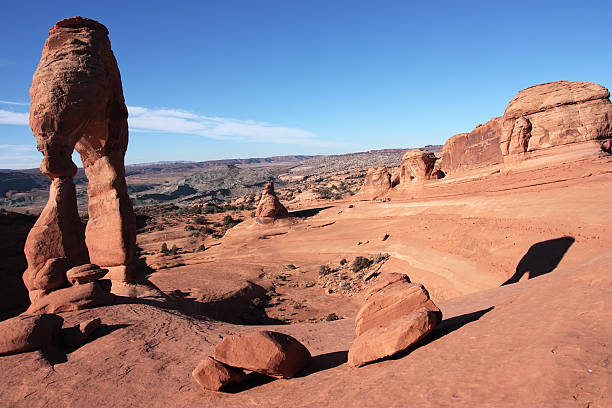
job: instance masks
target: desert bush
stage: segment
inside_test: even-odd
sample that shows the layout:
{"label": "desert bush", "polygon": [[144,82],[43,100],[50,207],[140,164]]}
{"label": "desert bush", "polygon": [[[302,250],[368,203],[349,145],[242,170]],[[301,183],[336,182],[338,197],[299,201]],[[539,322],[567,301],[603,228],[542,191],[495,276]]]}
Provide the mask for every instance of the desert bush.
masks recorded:
{"label": "desert bush", "polygon": [[333,313],[330,313],[326,316],[325,321],[335,321],[340,319],[337,314],[332,312]]}
{"label": "desert bush", "polygon": [[206,249],[204,244],[201,244],[197,249],[198,252],[204,251]]}
{"label": "desert bush", "polygon": [[208,223],[208,222],[205,217],[200,215],[194,218],[193,221],[195,224],[204,225]]}
{"label": "desert bush", "polygon": [[359,256],[354,259],[354,260],[351,268],[354,273],[356,273],[363,269],[367,268],[371,265],[373,261],[365,257]]}
{"label": "desert bush", "polygon": [[175,245],[177,244],[173,244],[173,245],[169,252],[173,255],[177,255],[179,251],[179,248]]}
{"label": "desert bush", "polygon": [[374,258],[373,263],[378,263],[385,260],[389,259],[390,255],[387,253],[381,254],[383,253],[378,253]]}
{"label": "desert bush", "polygon": [[169,254],[170,251],[169,251],[166,243],[164,241],[161,246],[160,252],[165,255]]}
{"label": "desert bush", "polygon": [[346,258],[342,258],[340,262],[339,261],[340,265],[344,265],[348,262]]}
{"label": "desert bush", "polygon": [[331,273],[332,271],[332,269],[327,265],[320,265],[319,272],[320,275],[327,275]]}

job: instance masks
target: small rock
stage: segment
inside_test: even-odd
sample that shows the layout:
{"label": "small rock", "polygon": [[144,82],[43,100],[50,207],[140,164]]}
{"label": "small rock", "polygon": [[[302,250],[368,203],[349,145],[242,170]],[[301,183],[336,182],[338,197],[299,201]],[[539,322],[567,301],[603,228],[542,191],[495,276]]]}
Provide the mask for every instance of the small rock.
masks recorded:
{"label": "small rock", "polygon": [[54,314],[40,314],[42,315],[19,316],[0,322],[0,355],[6,355],[19,353],[38,349],[50,343],[59,332],[63,323],[63,318]]}
{"label": "small rock", "polygon": [[215,359],[228,365],[254,371],[262,374],[279,378],[292,378],[307,365],[311,358],[311,354],[305,346],[291,336],[281,333],[269,331],[254,331],[227,337],[215,347],[214,354]]}
{"label": "small rock", "polygon": [[241,382],[247,377],[241,369],[229,366],[220,362],[209,356],[199,362],[195,369],[193,370],[192,375],[199,385],[205,389],[214,391],[218,391],[224,386],[228,384]]}
{"label": "small rock", "polygon": [[98,265],[92,264],[84,264],[70,269],[66,272],[66,276],[68,280],[71,285],[76,285],[83,284],[96,281],[104,277],[108,273],[107,269],[100,268]]}

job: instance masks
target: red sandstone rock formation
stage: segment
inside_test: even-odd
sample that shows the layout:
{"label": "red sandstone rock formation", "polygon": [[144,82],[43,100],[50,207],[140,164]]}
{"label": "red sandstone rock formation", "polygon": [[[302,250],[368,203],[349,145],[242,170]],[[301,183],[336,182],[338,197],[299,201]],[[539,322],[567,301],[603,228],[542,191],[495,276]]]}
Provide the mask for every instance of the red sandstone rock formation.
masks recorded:
{"label": "red sandstone rock formation", "polygon": [[376,282],[369,288],[364,297],[365,302],[357,315],[355,323],[355,330],[356,338],[349,351],[349,364],[353,366],[360,366],[379,359],[393,355],[406,349],[427,335],[441,321],[442,315],[439,309],[430,299],[427,290],[420,284],[411,283],[407,275],[396,273],[391,273],[380,276]]}
{"label": "red sandstone rock formation", "polygon": [[257,372],[266,375],[281,378],[292,378],[310,362],[311,355],[307,348],[294,338],[282,333],[267,331],[255,331],[227,337],[215,347],[214,354],[215,359],[227,365]]}
{"label": "red sandstone rock formation", "polygon": [[503,159],[499,145],[502,117],[496,117],[487,122],[486,124],[477,126],[472,132],[457,134],[448,139],[443,148],[442,157],[438,167],[446,173],[452,173],[464,169],[468,169],[487,166],[501,163]]}
{"label": "red sandstone rock formation", "polygon": [[485,124],[477,126],[471,133],[464,133],[453,136],[445,142],[441,162],[436,165],[446,173],[451,173],[504,163],[518,162],[541,156],[552,156],[558,153],[554,150],[563,146],[575,150],[584,149],[585,154],[595,154],[601,149],[605,152],[612,136],[612,105],[609,100],[610,94],[606,88],[596,84],[585,82],[558,81],[533,86],[519,92],[506,107],[503,117],[494,118]]}
{"label": "red sandstone rock formation", "polygon": [[50,343],[59,332],[63,323],[63,318],[54,314],[43,314],[34,316],[19,316],[0,322],[0,356],[34,350]]}
{"label": "red sandstone rock formation", "polygon": [[274,182],[268,182],[263,190],[259,204],[256,210],[256,218],[262,218],[277,219],[287,217],[288,213],[287,209],[281,204],[274,191]]}
{"label": "red sandstone rock formation", "polygon": [[357,198],[368,200],[374,200],[383,196],[391,189],[391,176],[388,170],[385,166],[380,166],[382,167],[370,168],[367,172],[364,182],[357,196]]}
{"label": "red sandstone rock formation", "polygon": [[192,373],[192,375],[199,385],[205,389],[216,391],[218,391],[224,386],[228,384],[242,382],[246,377],[245,373],[240,369],[226,365],[218,361],[211,357],[207,357],[200,361]]}
{"label": "red sandstone rock formation", "polygon": [[436,157],[434,153],[425,151],[420,151],[408,150],[402,158],[400,170],[400,187],[406,188],[414,184],[421,183],[432,178],[432,174],[434,169],[434,165],[436,161]]}
{"label": "red sandstone rock formation", "polygon": [[595,140],[604,140],[612,137],[612,105],[609,100],[610,94],[606,88],[596,84],[585,82],[558,81],[539,85],[522,90],[508,105],[504,113],[500,142],[501,153],[510,159],[524,160],[526,153],[558,146]]}
{"label": "red sandstone rock formation", "polygon": [[[112,278],[124,281],[129,280],[129,266],[135,250],[135,219],[124,176],[124,157],[128,142],[127,109],[124,102],[121,80],[116,61],[110,47],[107,29],[98,22],[80,17],[72,17],[58,22],[50,29],[30,91],[31,100],[30,125],[37,141],[38,150],[44,155],[40,170],[52,180],[50,199],[28,238],[25,247],[28,269],[24,275],[24,281],[34,300],[48,291],[67,285],[67,281],[55,277],[51,280],[44,276],[52,272],[57,275],[57,268],[43,268],[49,259],[65,259],[66,269],[91,262],[110,269]],[[73,178],[77,168],[70,158],[75,147],[80,154],[89,181],[88,190],[89,200],[88,205],[89,219],[84,235],[77,211]]]}

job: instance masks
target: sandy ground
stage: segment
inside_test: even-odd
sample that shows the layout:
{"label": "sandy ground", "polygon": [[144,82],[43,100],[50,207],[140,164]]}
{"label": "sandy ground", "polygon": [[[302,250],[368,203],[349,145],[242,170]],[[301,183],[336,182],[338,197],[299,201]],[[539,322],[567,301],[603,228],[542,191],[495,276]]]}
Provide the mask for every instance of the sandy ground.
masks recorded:
{"label": "sandy ground", "polygon": [[[64,314],[67,326],[97,315],[106,325],[85,345],[75,350],[53,349],[0,358],[2,401],[5,406],[269,406],[356,406],[369,407],[392,406],[486,406],[611,407],[612,276],[609,266],[612,259],[612,194],[612,163],[608,158],[553,166],[463,177],[425,185],[421,190],[394,192],[388,202],[312,202],[294,218],[263,225],[250,218],[232,229],[203,252],[184,252],[168,262],[168,268],[149,270],[149,280],[169,295],[169,300],[121,298],[118,305]],[[347,351],[354,338],[353,319],[362,299],[358,287],[329,293],[319,272],[321,264],[340,269],[340,259],[388,253],[391,258],[380,263],[378,273],[403,272],[426,286],[444,314],[444,321],[423,343],[401,356],[357,369],[346,365]],[[315,359],[302,376],[289,380],[273,380],[251,373],[247,382],[221,393],[202,391],[190,376],[192,369],[225,335],[260,327],[292,334],[310,349]],[[196,246],[180,226],[166,231],[139,236],[139,246],[150,253],[157,251],[162,240],[178,242],[188,251]],[[251,299],[273,291],[269,306],[253,307]],[[320,321],[331,311],[343,318],[336,321]],[[358,281],[350,270],[339,269],[352,284]]]}

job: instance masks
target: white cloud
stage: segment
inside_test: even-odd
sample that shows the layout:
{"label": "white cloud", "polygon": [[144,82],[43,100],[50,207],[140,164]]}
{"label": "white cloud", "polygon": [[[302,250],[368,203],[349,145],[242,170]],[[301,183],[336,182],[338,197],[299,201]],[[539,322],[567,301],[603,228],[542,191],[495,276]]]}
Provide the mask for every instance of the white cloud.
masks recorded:
{"label": "white cloud", "polygon": [[29,114],[27,113],[16,112],[8,111],[0,109],[0,124],[11,125],[28,125],[28,118]]}
{"label": "white cloud", "polygon": [[[129,115],[128,122],[131,132],[156,132],[195,135],[218,140],[239,141],[257,143],[269,143],[331,147],[341,146],[341,143],[322,140],[316,135],[305,130],[274,125],[269,123],[249,120],[200,115],[187,111],[175,109],[152,109],[134,106],[128,106]],[[28,125],[28,113],[14,112],[0,109],[0,125]],[[20,105],[23,103],[17,102],[0,101],[2,103],[16,105]]]}
{"label": "white cloud", "polygon": [[19,102],[10,101],[0,100],[0,104],[11,105],[25,106],[29,106],[30,105],[29,103]]}
{"label": "white cloud", "polygon": [[213,139],[252,142],[261,142],[318,146],[334,146],[338,144],[319,139],[315,134],[304,130],[274,125],[265,122],[201,115],[186,111],[173,109],[152,109],[141,107],[129,106],[129,125],[131,131],[148,131],[197,135]]}

